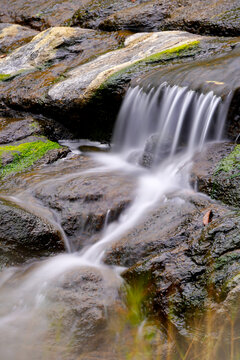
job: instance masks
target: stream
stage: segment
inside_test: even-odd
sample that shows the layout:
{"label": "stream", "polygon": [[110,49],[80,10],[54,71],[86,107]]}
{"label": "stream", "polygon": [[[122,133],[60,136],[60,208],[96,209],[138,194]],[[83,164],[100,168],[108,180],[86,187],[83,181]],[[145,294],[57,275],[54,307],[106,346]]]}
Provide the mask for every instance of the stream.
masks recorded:
{"label": "stream", "polygon": [[[1,359],[65,359],[58,348],[49,353],[43,345],[48,343],[48,333],[51,326],[49,316],[54,310],[54,297],[50,295],[58,282],[71,272],[77,273],[84,269],[91,269],[100,273],[105,282],[111,284],[117,291],[123,282],[121,274],[126,268],[117,266],[109,266],[104,263],[104,256],[107,249],[135,226],[143,221],[145,216],[156,204],[167,202],[169,195],[177,208],[179,201],[179,193],[194,192],[189,183],[191,160],[194,154],[201,151],[206,143],[219,141],[223,138],[225,122],[230,96],[224,101],[212,93],[201,94],[176,86],[171,87],[164,83],[160,87],[144,90],[138,86],[128,90],[121,108],[115,128],[111,152],[92,152],[90,156],[99,165],[94,168],[66,174],[65,179],[88,173],[105,173],[117,170],[126,176],[133,177],[136,184],[133,199],[116,221],[110,221],[107,216],[99,241],[78,250],[65,233],[56,214],[41,203],[34,196],[33,189],[43,186],[43,182],[53,186],[63,181],[63,176],[36,182],[32,188],[21,190],[17,193],[9,193],[5,198],[24,206],[46,219],[60,232],[65,244],[66,252],[19,266],[2,269],[0,276],[0,327],[1,331],[0,344]],[[78,145],[75,141],[73,153],[78,154]],[[74,330],[69,326],[69,333]],[[65,141],[68,146],[72,145]]]}

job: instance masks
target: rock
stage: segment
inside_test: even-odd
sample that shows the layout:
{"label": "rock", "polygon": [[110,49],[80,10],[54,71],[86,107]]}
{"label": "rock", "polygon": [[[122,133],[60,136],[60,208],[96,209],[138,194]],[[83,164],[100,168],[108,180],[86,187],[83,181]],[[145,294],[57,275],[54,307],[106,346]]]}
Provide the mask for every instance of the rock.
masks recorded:
{"label": "rock", "polygon": [[[206,60],[196,61],[183,65],[171,67],[167,69],[157,71],[144,77],[140,82],[143,85],[149,83],[156,86],[164,82],[165,81],[171,85],[188,86],[190,89],[205,93],[211,91],[213,91],[216,95],[224,97],[231,91],[236,92],[240,84],[238,80],[235,76],[239,70],[238,62],[240,47],[236,43],[232,45],[232,50],[219,56],[219,55]],[[234,39],[239,42],[238,38]]]}
{"label": "rock", "polygon": [[[111,34],[76,28],[62,27],[57,27],[45,31],[33,38],[31,42],[17,49],[8,56],[0,60],[0,90],[0,94],[2,109],[14,108],[16,110],[22,110],[29,111],[40,114],[45,114],[58,120],[61,116],[65,119],[65,123],[69,123],[66,118],[61,105],[61,110],[57,108],[54,102],[49,101],[48,92],[49,88],[66,77],[66,71],[90,60],[97,55],[116,48],[122,40],[115,34]],[[79,124],[72,121],[73,128],[79,130]],[[71,109],[75,107],[75,103],[71,103]],[[79,117],[79,108],[76,116]]]}
{"label": "rock", "polygon": [[55,65],[61,62],[71,62],[74,58],[78,57],[77,62],[78,64],[94,56],[99,52],[103,52],[110,49],[118,44],[115,38],[108,35],[99,36],[101,34],[92,30],[64,27],[54,27],[38,34],[27,44],[18,48],[15,52],[0,60],[0,71],[2,74],[13,75],[19,72],[23,72],[29,70],[36,70],[40,67],[46,67],[50,65]]}
{"label": "rock", "polygon": [[160,145],[159,142],[160,134],[152,134],[146,141],[144,149],[139,160],[140,165],[144,166],[145,167],[151,167],[154,163],[156,164],[160,164],[169,154],[171,148],[170,143],[171,142],[165,142]]}
{"label": "rock", "polygon": [[1,7],[1,11],[0,18],[1,22],[12,22],[26,25],[34,29],[41,30],[45,29],[50,26],[63,25],[65,21],[69,19],[79,7],[82,3],[91,3],[87,0],[86,1],[82,0],[79,5],[79,1],[65,1],[60,3],[55,0],[46,1],[42,0],[38,1],[33,1],[29,2],[25,0],[22,0],[15,4],[11,4],[11,7],[9,7],[9,1],[3,0]]}
{"label": "rock", "polygon": [[193,33],[223,36],[239,36],[240,31],[239,24],[240,15],[237,1],[231,1],[227,0],[223,1],[194,1],[172,1],[166,0],[160,2],[155,0],[137,4],[132,8],[122,9],[114,13],[101,21],[99,25],[101,29],[107,30],[130,29],[134,31],[141,31],[146,30],[150,31],[169,30],[185,30]]}
{"label": "rock", "polygon": [[218,200],[220,200],[227,204],[237,207],[240,207],[239,181],[240,157],[240,152],[239,145],[228,143],[210,144],[202,154],[197,154],[195,157],[192,172],[192,181],[199,190]]}
{"label": "rock", "polygon": [[122,47],[114,51],[123,42],[123,38],[117,34],[102,33],[91,30],[65,27],[56,27],[45,31],[34,37],[32,41],[16,50],[8,56],[0,60],[0,98],[2,109],[9,109],[22,110],[34,113],[42,114],[63,124],[77,137],[105,140],[110,138],[114,122],[124,94],[131,80],[136,79],[153,69],[162,67],[168,63],[184,62],[195,56],[208,56],[213,53],[228,49],[238,40],[234,39],[219,40],[202,37],[184,32],[176,32],[138,33],[127,38]]}
{"label": "rock", "polygon": [[1,24],[0,25],[0,54],[7,54],[11,52],[17,48],[27,43],[32,40],[32,38],[38,34],[38,32],[29,28],[14,24],[3,23]]}
{"label": "rock", "polygon": [[1,197],[0,202],[0,260],[1,266],[12,265],[26,261],[26,259],[33,258],[36,256],[45,255],[57,251],[63,250],[64,247],[61,235],[53,226],[46,221],[22,208],[13,202],[4,200]]}
{"label": "rock", "polygon": [[59,144],[46,139],[45,137],[30,136],[22,140],[8,144],[3,144],[0,148],[0,156],[1,160],[0,169],[0,178],[3,179],[11,175],[27,170],[40,161],[44,163],[49,163],[54,161],[62,157],[66,156],[69,151],[67,148],[62,148]]}
{"label": "rock", "polygon": [[62,125],[55,120],[50,119],[40,115],[29,115],[28,113],[18,112],[8,109],[5,111],[0,111],[0,144],[5,144],[25,139],[27,137],[36,135],[41,136],[39,135],[45,136],[52,141],[57,141],[63,138],[70,139],[74,136]]}
{"label": "rock", "polygon": [[[148,214],[144,222],[135,227],[131,232],[127,233],[108,250],[105,259],[107,263],[130,267],[123,275],[129,284],[136,284],[140,281],[144,281],[145,288],[149,290],[147,304],[150,314],[154,313],[165,321],[169,321],[184,335],[191,335],[194,330],[193,320],[204,314],[204,310],[209,302],[216,304],[224,300],[231,288],[226,287],[230,280],[239,273],[238,253],[240,244],[239,231],[240,221],[238,213],[228,208],[215,203],[200,195],[183,195],[179,194],[179,198],[170,199]],[[208,210],[212,210],[212,220],[208,225],[203,225],[203,218]]]}
{"label": "rock", "polygon": [[[49,292],[48,297],[50,304],[49,319],[53,325],[49,335],[48,342],[50,345],[52,339],[53,343],[54,354],[58,353],[60,347],[62,352],[69,352],[70,359],[72,354],[79,355],[86,352],[100,350],[105,346],[105,352],[114,336],[109,330],[109,320],[114,309],[119,301],[118,291],[119,281],[111,270],[100,271],[93,268],[86,268],[82,267],[71,271],[61,275]],[[71,350],[67,345],[71,343]]]}
{"label": "rock", "polygon": [[45,212],[48,210],[53,217],[60,225],[64,231],[71,245],[72,250],[78,250],[85,245],[89,245],[97,241],[100,237],[106,221],[111,222],[116,221],[124,209],[128,206],[132,199],[135,186],[135,182],[134,178],[124,175],[117,171],[112,171],[100,170],[97,163],[93,161],[89,157],[82,155],[69,156],[68,158],[51,163],[46,166],[47,160],[45,155],[39,163],[43,166],[38,166],[39,160],[35,165],[32,172],[22,173],[9,177],[7,182],[3,182],[0,185],[3,192],[14,195],[18,191],[18,198],[29,206],[32,204],[41,211]]}
{"label": "rock", "polygon": [[10,118],[0,118],[0,144],[5,144],[21,140],[29,136],[34,135],[38,135],[42,132],[41,131],[39,124],[31,118],[29,116],[29,118],[21,120],[22,119]]}
{"label": "rock", "polygon": [[71,101],[88,98],[95,91],[112,75],[117,72],[132,65],[137,62],[151,57],[152,55],[160,53],[177,46],[186,46],[186,48],[201,39],[200,37],[192,35],[188,33],[178,32],[166,32],[164,33],[143,33],[133,35],[126,40],[124,48],[110,52],[101,56],[89,63],[78,67],[68,73],[69,78],[52,87],[48,93],[51,99],[55,101]]}
{"label": "rock", "polygon": [[134,3],[130,1],[123,1],[125,0],[110,2],[107,0],[102,0],[100,4],[98,0],[72,0],[74,1],[66,0],[60,3],[56,0],[44,1],[43,0],[37,1],[31,1],[31,3],[25,0],[22,0],[15,4],[11,4],[11,9],[9,9],[9,3],[5,0],[4,0],[1,7],[0,22],[13,22],[26,25],[34,29],[43,30],[49,27],[70,24],[90,28],[88,27],[96,28],[95,22],[96,24],[103,18],[124,7],[130,7],[142,2],[138,0]]}
{"label": "rock", "polygon": [[61,225],[74,249],[78,249],[84,245],[88,245],[96,241],[100,236],[107,217],[109,222],[115,221],[131,201],[134,188],[134,181],[117,172],[104,172],[93,171],[84,173],[84,168],[81,172],[81,157],[67,161],[72,163],[73,169],[66,175],[66,169],[61,168],[55,176],[56,180],[52,177],[34,189],[34,196],[53,211],[57,213],[60,220]]}
{"label": "rock", "polygon": [[222,36],[239,36],[240,32],[239,22],[240,16],[239,4],[237,0],[231,1],[227,0],[221,1],[222,0],[215,1],[200,0],[192,2],[187,2],[173,11],[169,19],[167,19],[164,29],[180,29],[193,32],[193,33],[208,34]]}
{"label": "rock", "polygon": [[164,0],[160,2],[157,0],[137,0],[133,1],[115,0],[111,1],[107,0],[102,0],[100,4],[98,0],[90,0],[72,1],[66,0],[60,4],[55,0],[45,1],[41,0],[28,2],[25,0],[12,4],[10,10],[7,0],[2,0],[2,4],[0,18],[1,22],[12,22],[26,25],[34,29],[42,30],[52,26],[66,25],[70,25],[96,29],[98,28],[109,31],[127,29],[135,31],[153,31],[170,29],[185,30],[192,32],[203,34],[230,36],[239,36],[239,5],[237,0],[211,1],[189,1],[183,0],[179,1],[175,1]]}

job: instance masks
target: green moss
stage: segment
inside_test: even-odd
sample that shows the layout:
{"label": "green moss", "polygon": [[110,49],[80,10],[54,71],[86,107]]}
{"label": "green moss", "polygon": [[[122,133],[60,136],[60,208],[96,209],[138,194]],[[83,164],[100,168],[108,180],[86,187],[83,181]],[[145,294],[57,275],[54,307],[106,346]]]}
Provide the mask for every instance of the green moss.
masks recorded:
{"label": "green moss", "polygon": [[125,76],[129,76],[133,73],[141,72],[141,69],[148,69],[148,67],[154,64],[165,63],[171,60],[180,58],[186,56],[194,55],[196,50],[201,42],[199,41],[193,41],[179,46],[177,46],[172,48],[152,55],[145,58],[137,61],[130,65],[120,70],[109,77],[99,88],[99,91],[107,87],[116,81],[121,81],[121,78]]}
{"label": "green moss", "polygon": [[[60,148],[60,145],[54,142],[48,140],[44,141],[39,140],[34,142],[27,143],[23,143],[15,146],[0,146],[0,178],[3,178],[13,173],[16,173],[28,168],[47,153],[49,150],[56,149]],[[10,162],[4,166],[2,160],[6,155],[12,157]]]}
{"label": "green moss", "polygon": [[10,78],[12,76],[9,74],[0,74],[0,81],[4,81]]}
{"label": "green moss", "polygon": [[200,41],[192,41],[192,42],[178,46],[172,48],[158,53],[152,55],[144,59],[143,61],[148,62],[154,62],[160,60],[168,60],[169,58],[181,56],[187,50],[191,50],[195,48],[199,45]]}
{"label": "green moss", "polygon": [[[233,151],[226,157],[220,161],[216,169],[215,174],[216,175],[220,173],[221,172],[225,172],[230,173],[237,170],[237,171],[240,170],[240,145],[237,145]],[[233,177],[240,176],[240,172],[239,173],[233,175]]]}

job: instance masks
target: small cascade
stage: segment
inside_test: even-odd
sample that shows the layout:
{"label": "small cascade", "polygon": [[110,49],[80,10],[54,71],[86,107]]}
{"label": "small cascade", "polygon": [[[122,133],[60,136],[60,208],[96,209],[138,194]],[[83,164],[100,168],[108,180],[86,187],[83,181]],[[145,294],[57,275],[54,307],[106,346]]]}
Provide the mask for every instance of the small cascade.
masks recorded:
{"label": "small cascade", "polygon": [[214,140],[219,141],[223,134],[229,103],[231,95],[224,101],[212,92],[205,94],[200,94],[185,87],[171,86],[164,83],[156,89],[152,88],[146,93],[143,89],[138,86],[129,89],[126,96],[119,114],[114,133],[113,142],[115,150],[127,154],[134,149],[139,151],[144,149],[153,153],[155,166],[161,158],[171,157],[182,150],[190,155],[196,150],[201,150],[205,142]]}
{"label": "small cascade", "polygon": [[[110,209],[107,213],[101,239],[93,245],[83,248],[81,252],[56,255],[42,261],[36,262],[25,268],[12,268],[3,270],[0,275],[0,328],[4,336],[0,340],[0,351],[4,359],[28,359],[32,358],[27,347],[19,350],[23,342],[30,343],[39,350],[44,343],[49,326],[49,306],[51,299],[48,295],[54,286],[54,282],[64,274],[70,271],[78,271],[83,268],[93,268],[113,274],[114,281],[119,282],[119,273],[122,269],[107,266],[102,263],[106,250],[113,242],[118,240],[140,222],[152,208],[162,202],[168,201],[168,196],[189,188],[188,177],[188,163],[195,150],[200,150],[207,141],[220,140],[223,134],[230,96],[224,101],[211,92],[207,94],[199,94],[186,88],[163,84],[157,89],[153,88],[146,92],[138,86],[128,90],[119,115],[113,138],[114,149],[113,153],[97,153],[94,158],[105,165],[101,168],[86,171],[93,173],[116,170],[135,176],[136,184],[135,195],[131,204],[120,216],[118,221],[109,222]],[[135,150],[153,152],[154,171],[139,166],[128,162],[129,154]],[[27,198],[26,191],[14,198],[17,203]],[[72,251],[71,244],[65,239],[67,250]],[[138,335],[142,337],[143,322]],[[72,179],[77,174],[64,175]],[[60,181],[61,177],[55,178],[52,182]],[[178,207],[178,202],[173,199]],[[54,226],[54,216],[52,222]]]}

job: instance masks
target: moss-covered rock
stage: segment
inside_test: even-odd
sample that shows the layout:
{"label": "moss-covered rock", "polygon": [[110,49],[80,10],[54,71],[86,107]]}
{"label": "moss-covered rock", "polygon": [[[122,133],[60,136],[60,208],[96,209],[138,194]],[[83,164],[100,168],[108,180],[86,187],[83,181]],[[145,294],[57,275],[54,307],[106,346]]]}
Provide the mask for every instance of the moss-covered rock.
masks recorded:
{"label": "moss-covered rock", "polygon": [[43,138],[33,138],[32,141],[28,142],[17,143],[12,145],[4,145],[0,146],[0,178],[4,178],[12,174],[18,173],[31,167],[35,163],[43,157],[48,151],[61,148],[59,144],[48,140]]}
{"label": "moss-covered rock", "polygon": [[205,151],[200,154],[196,155],[192,170],[192,181],[198,189],[215,199],[220,200],[225,203],[239,208],[240,204],[239,179],[240,175],[240,146],[235,144],[227,143],[221,143],[219,144],[215,144],[209,145]]}

